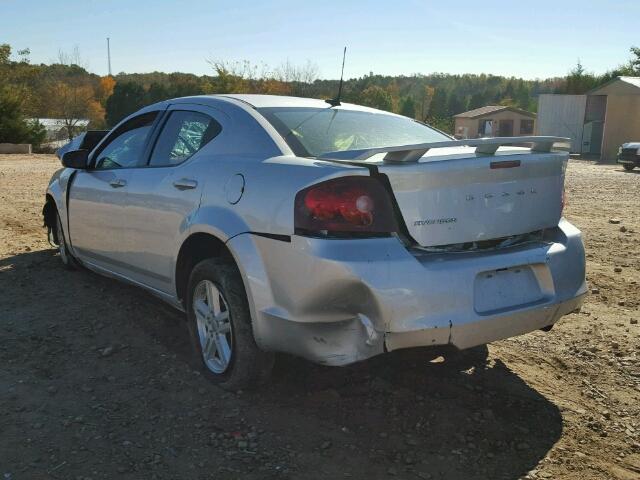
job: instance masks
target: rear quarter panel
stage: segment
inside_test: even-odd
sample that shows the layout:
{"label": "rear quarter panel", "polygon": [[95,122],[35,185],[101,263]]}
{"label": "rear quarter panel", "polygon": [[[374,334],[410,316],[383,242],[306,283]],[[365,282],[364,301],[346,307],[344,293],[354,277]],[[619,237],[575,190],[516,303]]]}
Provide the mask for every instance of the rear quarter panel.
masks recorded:
{"label": "rear quarter panel", "polygon": [[[191,224],[188,234],[200,231],[211,233],[226,241],[236,235],[247,232],[287,235],[294,234],[294,201],[296,193],[307,186],[327,179],[348,175],[370,175],[367,168],[287,156],[282,156],[265,159],[248,156],[220,156],[212,159],[204,165],[202,173],[207,179],[200,207]],[[237,175],[242,177],[244,185],[242,192],[237,192]],[[239,200],[234,203],[237,193],[241,195]]]}

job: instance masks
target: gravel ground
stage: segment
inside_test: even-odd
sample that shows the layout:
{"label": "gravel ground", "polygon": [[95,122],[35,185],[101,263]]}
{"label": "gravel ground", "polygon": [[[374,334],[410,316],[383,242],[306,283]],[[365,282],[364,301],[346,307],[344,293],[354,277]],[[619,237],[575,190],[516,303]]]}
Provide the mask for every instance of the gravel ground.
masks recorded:
{"label": "gravel ground", "polygon": [[226,393],[201,378],[191,363],[186,329],[180,315],[142,291],[85,271],[67,272],[46,241],[40,213],[48,178],[60,165],[53,156],[0,156],[0,473],[3,479],[237,479],[352,478],[467,479],[565,478],[584,479],[640,479],[640,313],[640,172],[624,173],[620,167],[573,160],[568,168],[566,216],[585,233],[590,294],[581,313],[567,316],[550,333],[536,332],[459,355],[421,350],[397,352],[346,368],[326,368],[287,356],[279,357],[272,382],[260,392]]}

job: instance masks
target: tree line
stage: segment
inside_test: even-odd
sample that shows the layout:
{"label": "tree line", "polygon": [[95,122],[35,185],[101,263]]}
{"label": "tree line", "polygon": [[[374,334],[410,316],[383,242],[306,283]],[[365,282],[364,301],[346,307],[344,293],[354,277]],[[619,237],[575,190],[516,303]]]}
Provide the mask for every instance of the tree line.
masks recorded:
{"label": "tree line", "polygon": [[[299,66],[286,62],[274,68],[243,61],[208,60],[212,75],[197,75],[185,73],[120,73],[114,76],[100,76],[87,72],[85,64],[77,49],[69,53],[59,52],[58,58],[47,64],[34,65],[29,61],[30,49],[13,51],[10,45],[4,44],[0,46],[0,142],[40,144],[46,135],[42,126],[33,118],[56,118],[62,120],[66,137],[71,138],[80,130],[79,120],[88,119],[91,130],[112,127],[125,117],[146,105],[176,97],[220,93],[259,93],[331,99],[337,93],[339,81],[319,79],[317,66],[310,62]],[[619,75],[640,75],[640,48],[632,47],[630,61],[602,75],[591,74],[579,62],[563,77],[535,80],[484,74],[455,75],[442,73],[389,76],[377,75],[372,72],[359,78],[346,79],[343,86],[343,100],[397,113],[429,123],[444,131],[453,132],[453,115],[487,105],[506,105],[534,112],[537,108],[537,96],[543,93],[582,94]]]}

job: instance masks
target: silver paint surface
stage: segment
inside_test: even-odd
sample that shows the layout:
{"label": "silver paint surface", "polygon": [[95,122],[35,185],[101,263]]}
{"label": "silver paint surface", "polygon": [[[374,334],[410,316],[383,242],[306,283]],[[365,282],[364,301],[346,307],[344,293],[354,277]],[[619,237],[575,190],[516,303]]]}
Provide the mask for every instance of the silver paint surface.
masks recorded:
{"label": "silver paint surface", "polygon": [[[406,246],[399,238],[340,239],[302,237],[294,231],[293,206],[296,192],[318,182],[342,176],[369,175],[375,157],[358,164],[296,157],[270,124],[256,112],[254,106],[328,106],[320,100],[242,95],[191,97],[167,101],[142,110],[193,109],[209,114],[222,125],[222,133],[180,166],[90,171],[61,170],[52,178],[47,193],[55,199],[62,222],[67,225],[69,250],[89,269],[144,287],[177,308],[183,308],[176,286],[175,266],[180,248],[191,235],[207,233],[224,242],[240,269],[247,293],[257,343],[264,349],[293,353],[324,364],[343,365],[398,348],[446,344],[466,348],[545,327],[579,307],[586,291],[584,251],[580,232],[560,216],[558,198],[562,188],[567,154],[533,152],[505,147],[492,156],[480,156],[465,146],[430,152],[415,163],[398,165],[379,162],[374,168],[387,177],[410,234],[421,245],[438,245],[493,238],[546,227],[545,241],[497,250],[450,253],[430,253]],[[519,169],[489,170],[488,163],[493,160],[522,160]],[[512,297],[502,286],[512,281],[531,290]],[[175,181],[193,180],[198,186],[185,190],[174,187]],[[126,180],[126,186],[114,189],[109,183],[115,179]],[[495,285],[486,278],[503,271]],[[289,242],[263,235],[291,236]],[[344,104],[341,108],[368,109]]]}

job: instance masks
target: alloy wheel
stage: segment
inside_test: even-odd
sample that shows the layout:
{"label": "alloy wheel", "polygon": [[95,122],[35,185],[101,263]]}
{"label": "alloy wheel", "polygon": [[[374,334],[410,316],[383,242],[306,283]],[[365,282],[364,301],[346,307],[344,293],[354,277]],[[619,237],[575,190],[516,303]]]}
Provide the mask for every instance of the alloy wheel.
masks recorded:
{"label": "alloy wheel", "polygon": [[223,374],[228,368],[232,359],[233,349],[233,335],[228,304],[222,293],[211,280],[202,280],[196,285],[193,297],[193,310],[196,318],[198,335],[204,362],[208,369],[217,374]]}

